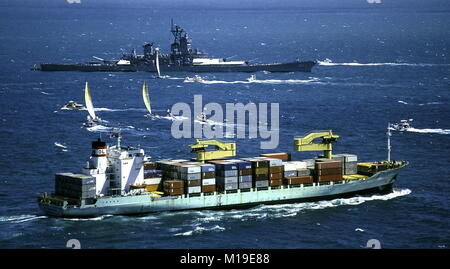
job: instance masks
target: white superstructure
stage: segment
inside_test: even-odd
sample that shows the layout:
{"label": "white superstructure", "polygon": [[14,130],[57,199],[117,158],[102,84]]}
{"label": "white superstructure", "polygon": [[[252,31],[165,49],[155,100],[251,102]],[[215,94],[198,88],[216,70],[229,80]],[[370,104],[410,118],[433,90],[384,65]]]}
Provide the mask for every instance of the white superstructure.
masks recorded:
{"label": "white superstructure", "polygon": [[245,63],[245,61],[224,61],[223,59],[217,58],[196,58],[194,59],[193,60],[193,65],[244,65]]}

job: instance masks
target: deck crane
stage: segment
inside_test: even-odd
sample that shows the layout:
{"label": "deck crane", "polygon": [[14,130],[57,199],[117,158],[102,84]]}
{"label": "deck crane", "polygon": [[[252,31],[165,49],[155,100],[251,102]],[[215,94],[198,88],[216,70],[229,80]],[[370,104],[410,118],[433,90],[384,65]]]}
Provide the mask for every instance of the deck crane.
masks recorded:
{"label": "deck crane", "polygon": [[[294,150],[299,151],[324,151],[324,157],[328,159],[332,159],[332,143],[336,142],[336,141],[339,136],[332,133],[332,130],[325,131],[319,131],[311,132],[306,135],[302,137],[294,137]],[[314,140],[318,138],[322,138],[321,143],[314,143]]]}
{"label": "deck crane", "polygon": [[[236,155],[236,142],[224,142],[217,140],[203,140],[197,139],[195,144],[189,146],[192,152],[197,154],[196,160],[199,161],[204,162],[208,160],[220,159],[222,158],[234,156]],[[215,149],[207,151],[208,146],[215,146]]]}

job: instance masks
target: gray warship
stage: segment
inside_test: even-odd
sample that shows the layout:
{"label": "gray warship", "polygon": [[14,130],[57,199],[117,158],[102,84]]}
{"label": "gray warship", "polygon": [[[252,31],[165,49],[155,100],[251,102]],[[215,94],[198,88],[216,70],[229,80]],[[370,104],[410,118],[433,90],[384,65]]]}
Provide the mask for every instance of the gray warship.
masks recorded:
{"label": "gray warship", "polygon": [[260,71],[277,72],[310,72],[316,61],[295,61],[283,63],[252,64],[247,61],[231,61],[226,58],[208,58],[208,54],[201,50],[192,48],[191,39],[184,30],[179,25],[174,25],[172,20],[171,31],[175,40],[171,45],[171,54],[163,54],[159,53],[159,48],[156,48],[153,43],[148,43],[143,46],[143,55],[138,55],[134,48],[130,54],[125,54],[118,60],[105,60],[95,56],[96,61],[91,61],[84,63],[41,63],[39,67],[35,65],[31,70],[52,71],[70,71],[93,72],[134,72],[141,71],[158,73],[179,72],[209,73],[222,72],[256,72]]}
{"label": "gray warship", "polygon": [[[151,161],[142,149],[120,146],[120,135],[116,135],[117,145],[109,146],[103,141],[99,140],[92,142],[92,153],[81,174],[61,173],[55,175],[55,191],[50,194],[45,193],[39,196],[37,202],[45,214],[57,217],[93,217],[101,215],[124,215],[145,214],[153,212],[210,209],[224,209],[250,207],[262,204],[279,204],[332,199],[370,193],[390,193],[400,170],[407,165],[408,161],[391,161],[388,153],[388,160],[376,162],[358,162],[356,154],[332,154],[331,144],[339,137],[330,130],[308,133],[305,137],[294,137],[294,149],[298,151],[324,151],[324,155],[318,158],[292,161],[289,153],[270,153],[250,158],[228,159],[236,155],[236,144],[232,142],[224,142],[216,140],[198,140],[190,147],[197,156],[194,160],[167,160]],[[313,143],[318,139],[322,139],[321,143]],[[215,150],[208,150],[208,146],[213,146]]]}

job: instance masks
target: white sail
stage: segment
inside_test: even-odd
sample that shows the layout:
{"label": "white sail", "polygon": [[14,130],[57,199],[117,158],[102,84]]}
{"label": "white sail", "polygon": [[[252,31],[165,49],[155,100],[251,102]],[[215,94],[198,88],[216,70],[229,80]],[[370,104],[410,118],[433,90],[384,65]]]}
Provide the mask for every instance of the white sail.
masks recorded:
{"label": "white sail", "polygon": [[152,112],[150,102],[150,98],[149,98],[147,82],[144,80],[143,88],[142,89],[143,99],[146,107],[149,113],[152,114]]}
{"label": "white sail", "polygon": [[159,58],[159,54],[157,49],[156,52],[156,65],[158,77],[162,76],[161,75],[160,73]]}
{"label": "white sail", "polygon": [[91,99],[90,93],[89,91],[88,82],[86,82],[85,87],[85,104],[89,114],[92,119],[96,119],[96,117],[93,105]]}

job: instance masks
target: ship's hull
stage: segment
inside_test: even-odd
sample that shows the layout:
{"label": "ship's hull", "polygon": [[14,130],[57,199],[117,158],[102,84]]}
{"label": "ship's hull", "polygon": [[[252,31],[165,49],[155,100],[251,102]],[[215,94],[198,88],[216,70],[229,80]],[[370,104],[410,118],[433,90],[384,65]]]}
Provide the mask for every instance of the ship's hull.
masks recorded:
{"label": "ship's hull", "polygon": [[155,198],[151,198],[150,194],[127,196],[106,197],[98,198],[95,204],[76,207],[62,206],[44,202],[39,203],[40,208],[48,215],[63,217],[92,217],[102,215],[121,215],[144,214],[154,212],[209,209],[228,209],[235,208],[250,207],[262,204],[272,204],[293,203],[311,201],[326,200],[345,197],[349,197],[360,194],[389,192],[391,189],[400,168],[380,172],[364,180],[359,180],[344,182],[332,183],[316,183],[311,186],[300,185],[295,187],[291,186],[282,186],[278,189],[270,188],[263,190],[251,189],[248,191],[238,191],[234,193],[215,193],[208,195],[203,193],[197,196],[178,196]]}
{"label": "ship's hull", "polygon": [[[176,72],[210,73],[231,72],[248,72],[246,73],[263,71],[274,72],[311,72],[312,67],[317,63],[313,61],[309,61],[301,62],[297,61],[295,62],[267,64],[255,64],[233,65],[229,65],[225,64],[221,65],[185,65],[181,66],[173,65],[161,65],[160,68],[161,73]],[[45,63],[40,65],[40,71],[69,71],[92,72],[136,72],[140,71],[157,73],[156,67],[152,65],[139,64],[135,65],[120,65],[108,63],[102,63],[94,64],[90,63],[84,64],[59,64]]]}

